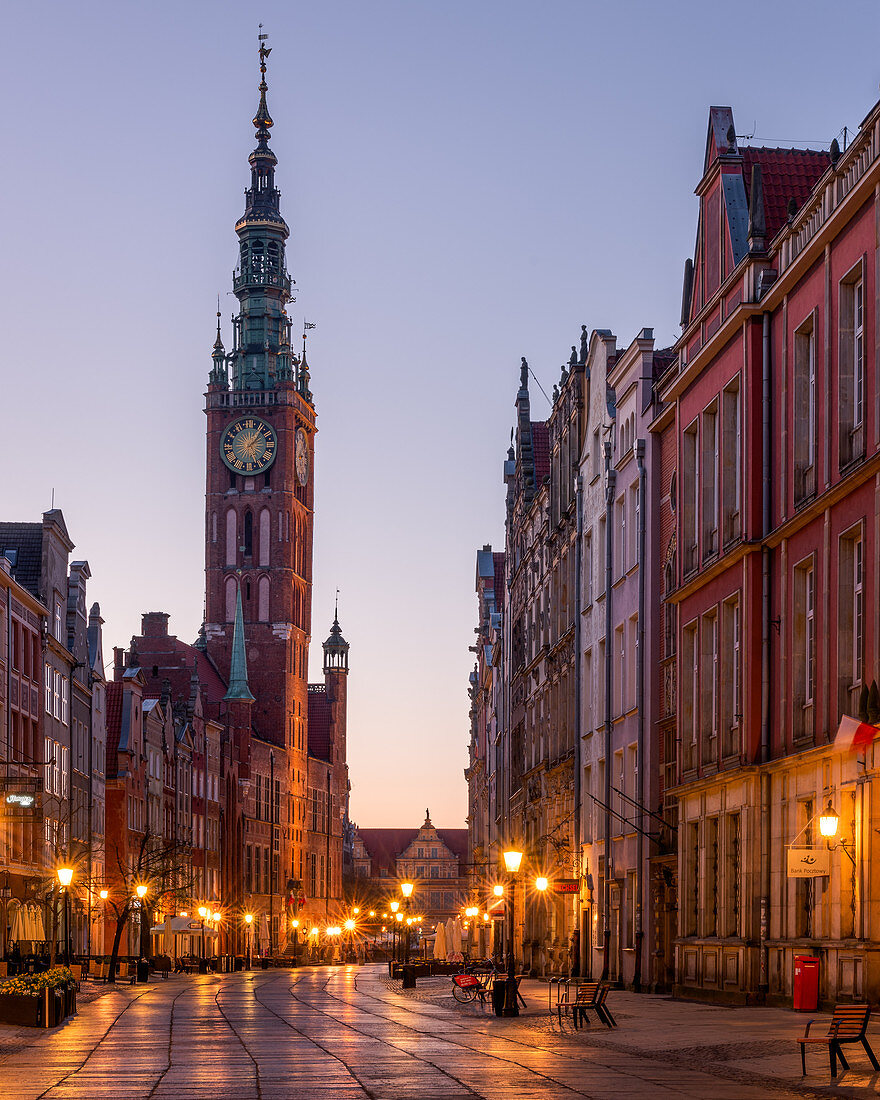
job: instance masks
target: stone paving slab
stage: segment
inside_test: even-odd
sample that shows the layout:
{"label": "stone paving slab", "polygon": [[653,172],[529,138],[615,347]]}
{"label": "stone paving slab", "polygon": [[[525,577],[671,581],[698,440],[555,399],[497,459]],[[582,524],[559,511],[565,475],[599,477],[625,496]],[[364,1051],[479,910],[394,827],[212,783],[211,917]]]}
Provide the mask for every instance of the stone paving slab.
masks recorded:
{"label": "stone paving slab", "polygon": [[[764,1097],[877,1096],[878,1079],[862,1075],[859,1055],[852,1055],[853,1070],[832,1087],[820,1054],[810,1060],[811,1075],[802,1082],[795,1036],[803,1031],[803,1017],[778,1009],[731,1009],[614,992],[610,1004],[621,1026],[613,1032],[597,1025],[577,1031],[547,1015],[547,985],[523,982],[528,1008],[519,1019],[501,1019],[476,1006],[457,1004],[450,995],[451,983],[440,979],[405,994],[384,977],[383,967],[350,967],[182,976],[148,987],[121,987],[83,1006],[74,1021],[52,1032],[0,1028],[1,1100],[229,1100],[474,1100],[548,1100],[552,1098],[685,1097],[703,1100],[757,1100]],[[880,1026],[871,1028],[880,1054]]]}

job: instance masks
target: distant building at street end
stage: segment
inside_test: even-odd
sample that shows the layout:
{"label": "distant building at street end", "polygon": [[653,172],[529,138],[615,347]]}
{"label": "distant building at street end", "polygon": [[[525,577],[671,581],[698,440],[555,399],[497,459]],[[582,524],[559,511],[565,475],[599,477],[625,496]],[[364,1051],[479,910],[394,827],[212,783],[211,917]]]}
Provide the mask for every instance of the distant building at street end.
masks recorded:
{"label": "distant building at street end", "polygon": [[353,827],[352,835],[354,880],[351,884],[352,901],[372,899],[371,904],[380,905],[401,897],[400,882],[411,881],[414,885],[411,910],[424,916],[426,926],[459,914],[469,895],[469,881],[467,871],[468,829],[437,829],[426,810],[426,819],[419,829],[376,829]]}

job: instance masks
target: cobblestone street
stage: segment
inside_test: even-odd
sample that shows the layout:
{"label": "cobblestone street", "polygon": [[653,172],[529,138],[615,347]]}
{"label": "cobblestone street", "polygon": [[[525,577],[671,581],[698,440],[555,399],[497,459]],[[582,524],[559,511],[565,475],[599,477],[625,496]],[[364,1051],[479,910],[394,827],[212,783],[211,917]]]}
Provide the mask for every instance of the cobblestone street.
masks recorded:
{"label": "cobblestone street", "polygon": [[412,996],[390,987],[381,967],[347,967],[174,978],[147,986],[121,987],[82,1006],[79,1015],[55,1033],[0,1028],[3,1096],[16,1100],[140,1098],[264,1100],[367,1097],[377,1100],[444,1100],[479,1097],[489,1100],[520,1100],[576,1096],[593,1098],[667,1096],[740,1100],[770,1096],[874,1096],[877,1084],[863,1055],[854,1052],[839,1088],[830,1088],[826,1059],[814,1054],[803,1084],[794,1036],[802,1031],[803,1018],[785,1010],[728,1008],[677,1003],[664,998],[620,993],[613,995],[619,1030],[562,1028],[547,1015],[547,985],[524,983],[529,1009],[517,1020],[498,1019],[480,1007],[456,1005],[443,978],[423,982]]}

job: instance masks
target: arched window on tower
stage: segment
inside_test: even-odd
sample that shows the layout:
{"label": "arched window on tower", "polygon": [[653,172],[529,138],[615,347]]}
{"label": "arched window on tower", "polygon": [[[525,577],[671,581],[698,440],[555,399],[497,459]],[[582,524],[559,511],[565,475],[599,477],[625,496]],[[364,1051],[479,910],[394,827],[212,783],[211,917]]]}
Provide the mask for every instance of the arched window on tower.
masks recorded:
{"label": "arched window on tower", "polygon": [[211,516],[211,539],[212,543],[216,543],[217,539],[217,515],[214,511]]}
{"label": "arched window on tower", "polygon": [[237,565],[237,518],[234,509],[230,508],[227,512],[226,517],[226,565]]}
{"label": "arched window on tower", "polygon": [[666,599],[665,606],[665,653],[667,657],[675,654],[677,647],[677,604],[668,601],[675,588],[675,556],[674,551],[666,565],[664,573],[665,590],[664,595]]}
{"label": "arched window on tower", "polygon": [[268,243],[268,257],[267,268],[270,273],[274,274],[278,274],[280,270],[279,253],[279,244],[273,240]]}
{"label": "arched window on tower", "polygon": [[255,275],[260,275],[264,273],[265,269],[264,242],[260,239],[256,239],[251,242],[250,249],[250,270]]}
{"label": "arched window on tower", "polygon": [[244,557],[249,558],[253,557],[253,517],[252,513],[249,509],[245,512],[244,519],[243,546]]}
{"label": "arched window on tower", "polygon": [[259,563],[262,567],[270,565],[270,542],[271,518],[269,508],[263,508],[260,514],[259,547]]}
{"label": "arched window on tower", "polygon": [[236,598],[236,582],[234,577],[227,577],[226,581],[225,600],[225,618],[226,622],[232,622],[235,616]]}
{"label": "arched window on tower", "polygon": [[269,577],[263,576],[259,578],[258,587],[258,617],[259,621],[268,622],[269,618],[269,606],[270,586]]}

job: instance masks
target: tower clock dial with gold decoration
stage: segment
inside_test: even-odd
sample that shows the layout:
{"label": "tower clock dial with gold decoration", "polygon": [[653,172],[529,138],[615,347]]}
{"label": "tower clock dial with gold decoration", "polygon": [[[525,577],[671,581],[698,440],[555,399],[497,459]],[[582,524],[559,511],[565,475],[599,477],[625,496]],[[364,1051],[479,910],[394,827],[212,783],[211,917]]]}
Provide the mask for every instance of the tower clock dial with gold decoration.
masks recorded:
{"label": "tower clock dial with gold decoration", "polygon": [[277,449],[277,437],[272,427],[259,417],[245,417],[234,422],[227,427],[221,438],[221,455],[226,466],[232,471],[246,475],[267,471],[274,461]]}

